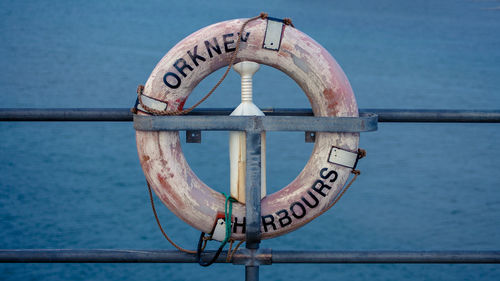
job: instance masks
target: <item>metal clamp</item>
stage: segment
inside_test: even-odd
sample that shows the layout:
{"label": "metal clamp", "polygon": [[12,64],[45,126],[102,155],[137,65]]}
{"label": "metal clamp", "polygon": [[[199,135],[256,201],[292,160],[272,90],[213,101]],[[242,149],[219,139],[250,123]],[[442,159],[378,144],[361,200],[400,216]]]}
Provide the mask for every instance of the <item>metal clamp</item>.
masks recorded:
{"label": "metal clamp", "polygon": [[261,249],[241,249],[236,252],[233,256],[232,263],[236,265],[254,266],[265,265],[272,265],[272,250],[263,248]]}

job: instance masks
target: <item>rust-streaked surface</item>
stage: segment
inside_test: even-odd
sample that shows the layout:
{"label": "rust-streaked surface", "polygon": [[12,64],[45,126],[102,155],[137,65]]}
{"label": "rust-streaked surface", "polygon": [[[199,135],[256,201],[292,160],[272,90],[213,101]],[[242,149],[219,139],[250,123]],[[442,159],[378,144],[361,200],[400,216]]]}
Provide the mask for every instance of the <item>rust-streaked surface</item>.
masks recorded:
{"label": "rust-streaked surface", "polygon": [[[305,92],[316,116],[358,116],[358,108],[350,84],[340,67],[329,53],[316,42],[305,34],[294,28],[286,25],[279,51],[268,50],[262,48],[267,21],[258,19],[249,23],[245,30],[246,42],[242,42],[236,62],[247,60],[271,66],[282,71],[292,78]],[[272,238],[289,232],[303,225],[323,211],[340,191],[350,174],[350,168],[328,163],[328,155],[332,146],[356,152],[358,146],[359,134],[349,133],[318,133],[312,155],[302,172],[290,184],[279,191],[265,197],[262,201],[262,239]],[[205,185],[191,170],[182,152],[178,132],[151,132],[137,131],[136,135],[139,158],[146,177],[156,193],[167,207],[179,217],[195,228],[205,232],[211,231],[218,212],[224,212],[224,196]],[[192,90],[201,80],[218,69],[228,65],[236,40],[239,29],[245,19],[236,19],[215,24],[202,29],[192,34],[173,47],[161,60],[151,74],[145,86],[144,95],[167,102],[169,111],[181,109]],[[244,238],[242,223],[244,219],[245,211],[244,205],[236,202],[233,206],[233,238],[240,240]],[[163,78],[168,72],[167,82],[178,88],[169,88]],[[217,54],[216,40],[221,54]],[[180,80],[175,80],[174,73]]]}

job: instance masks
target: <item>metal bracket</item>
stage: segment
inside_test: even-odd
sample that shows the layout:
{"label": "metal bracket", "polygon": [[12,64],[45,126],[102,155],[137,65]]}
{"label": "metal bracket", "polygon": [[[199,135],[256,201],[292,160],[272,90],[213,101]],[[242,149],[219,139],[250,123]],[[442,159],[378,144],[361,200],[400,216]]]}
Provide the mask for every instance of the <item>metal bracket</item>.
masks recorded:
{"label": "metal bracket", "polygon": [[312,131],[306,131],[305,134],[305,142],[308,143],[313,143],[315,142],[316,132]]}
{"label": "metal bracket", "polygon": [[144,131],[174,131],[183,130],[192,131],[199,130],[222,131],[303,131],[326,132],[365,132],[377,130],[377,115],[371,114],[361,114],[360,117],[320,117],[306,116],[302,117],[298,116],[197,116],[154,116],[134,115],[134,129]]}
{"label": "metal bracket", "polygon": [[201,143],[201,130],[186,130],[186,143]]}

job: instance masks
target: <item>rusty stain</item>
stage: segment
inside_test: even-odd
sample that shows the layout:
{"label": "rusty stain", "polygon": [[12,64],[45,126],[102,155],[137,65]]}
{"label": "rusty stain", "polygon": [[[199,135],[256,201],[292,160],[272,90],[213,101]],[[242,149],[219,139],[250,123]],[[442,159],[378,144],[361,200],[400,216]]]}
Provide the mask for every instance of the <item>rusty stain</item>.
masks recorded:
{"label": "rusty stain", "polygon": [[[173,205],[174,206],[179,209],[184,209],[185,205],[183,200],[173,188],[169,183],[167,179],[162,175],[161,174],[157,174],[157,178],[160,183],[161,187],[170,195],[169,201],[171,201]],[[162,195],[162,199],[164,199],[163,197]]]}
{"label": "rusty stain", "polygon": [[163,151],[161,147],[160,138],[158,131],[156,135],[156,139],[155,143],[157,144],[159,155],[160,153],[160,159],[165,159]]}
{"label": "rusty stain", "polygon": [[147,155],[143,155],[142,160],[144,162],[146,162],[150,160],[150,157]]}
{"label": "rusty stain", "polygon": [[332,115],[336,115],[337,111],[338,104],[338,100],[336,99],[334,91],[330,88],[328,88],[324,90],[323,93],[324,96],[327,101],[327,108],[330,114],[331,113]]}
{"label": "rusty stain", "polygon": [[178,99],[175,101],[179,103],[178,110],[182,110],[183,109],[186,102],[187,98],[182,98],[184,99]]}

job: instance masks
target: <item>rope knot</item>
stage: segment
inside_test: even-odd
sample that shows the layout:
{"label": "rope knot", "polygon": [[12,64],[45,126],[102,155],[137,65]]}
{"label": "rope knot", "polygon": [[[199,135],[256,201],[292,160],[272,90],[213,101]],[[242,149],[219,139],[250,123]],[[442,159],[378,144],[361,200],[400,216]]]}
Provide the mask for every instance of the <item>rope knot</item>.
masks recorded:
{"label": "rope knot", "polygon": [[144,85],[138,85],[137,90],[137,94],[140,95],[143,93],[144,89]]}
{"label": "rope knot", "polygon": [[288,26],[294,27],[294,26],[291,19],[289,18],[285,18],[284,17],[283,22],[285,25],[290,25]]}
{"label": "rope knot", "polygon": [[358,159],[362,159],[362,158],[366,157],[366,150],[359,148],[358,151]]}
{"label": "rope knot", "polygon": [[268,14],[264,12],[261,12],[259,16],[261,19],[267,19],[268,18]]}

